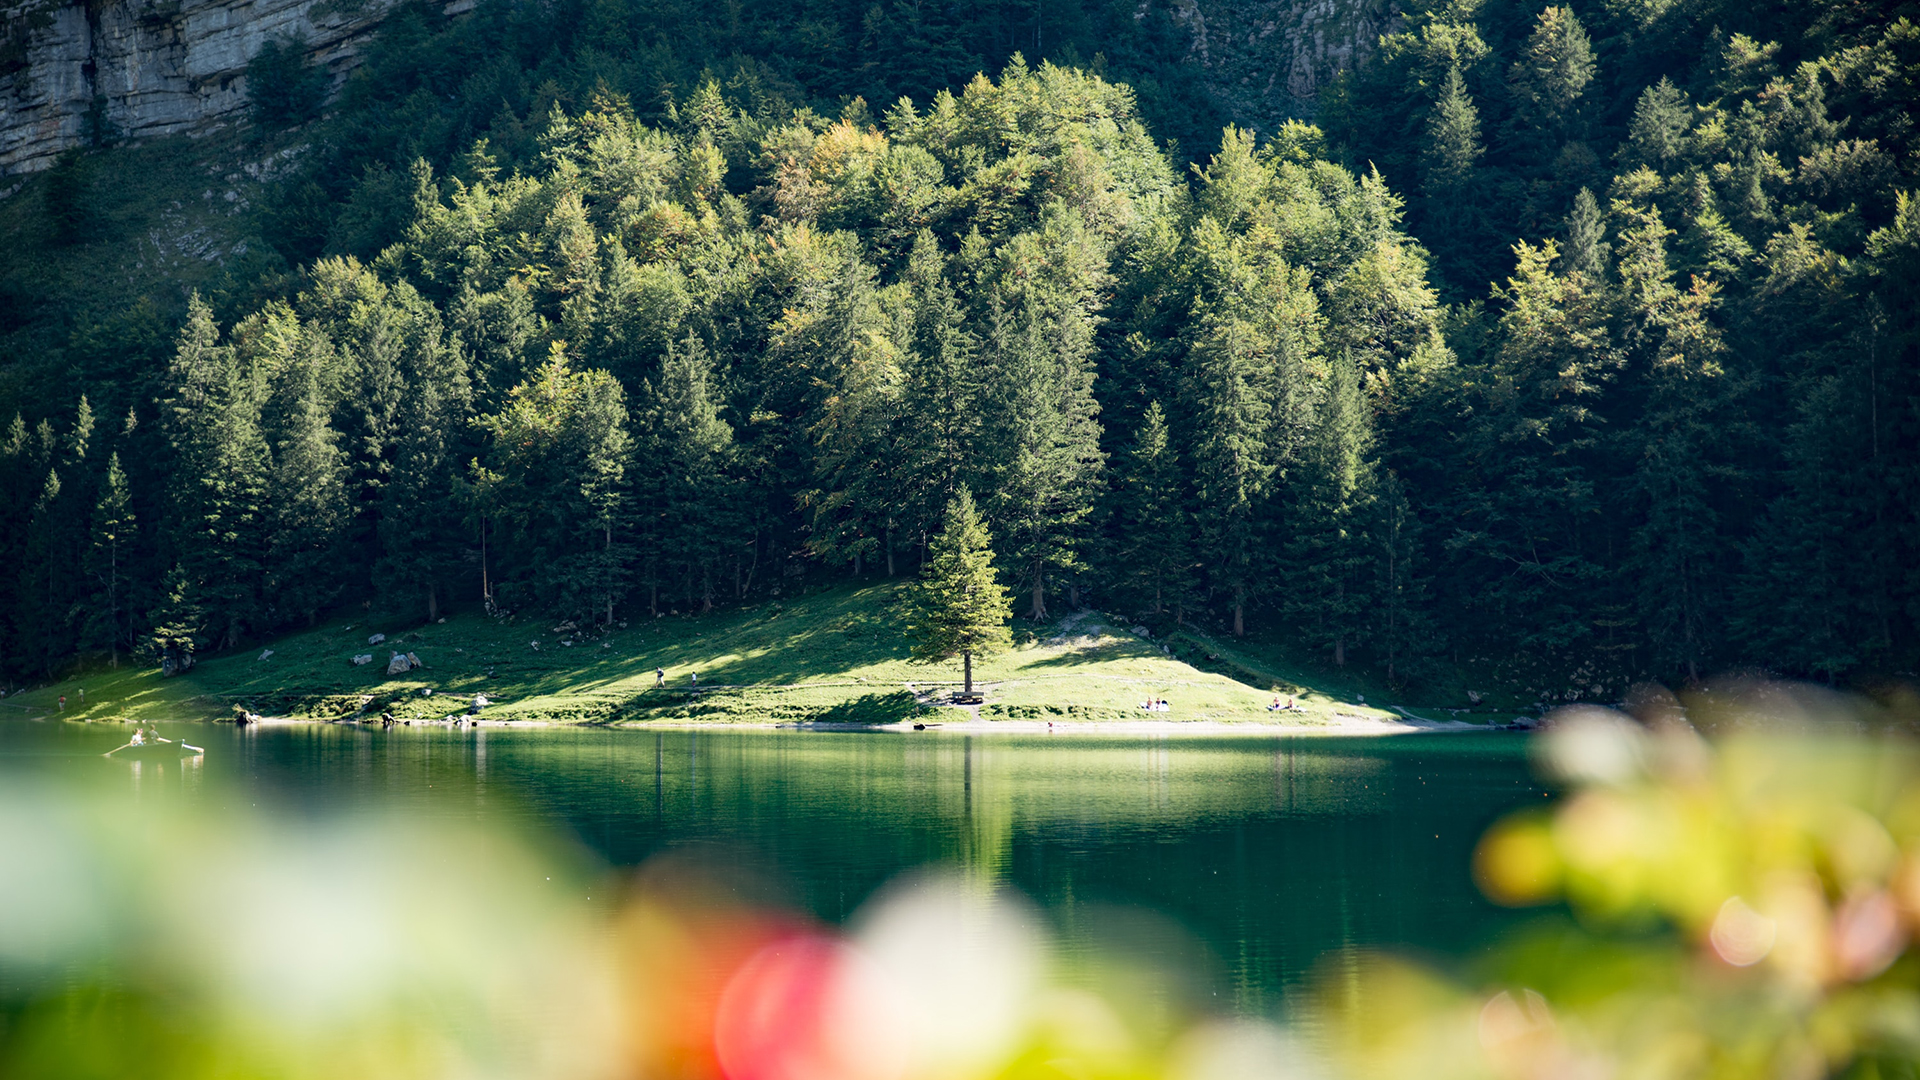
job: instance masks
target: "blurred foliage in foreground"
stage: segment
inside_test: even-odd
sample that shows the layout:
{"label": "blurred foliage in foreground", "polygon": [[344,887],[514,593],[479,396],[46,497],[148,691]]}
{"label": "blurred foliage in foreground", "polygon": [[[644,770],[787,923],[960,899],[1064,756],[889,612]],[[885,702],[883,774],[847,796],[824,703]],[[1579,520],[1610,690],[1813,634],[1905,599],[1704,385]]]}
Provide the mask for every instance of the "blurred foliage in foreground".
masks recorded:
{"label": "blurred foliage in foreground", "polygon": [[1567,787],[1564,800],[1499,821],[1481,842],[1474,869],[1487,895],[1507,905],[1560,904],[1556,912],[1454,969],[1378,954],[1334,955],[1286,1018],[1208,1016],[1151,989],[1182,973],[1139,971],[1112,953],[1056,950],[1043,914],[975,869],[928,869],[882,888],[845,926],[829,927],[770,901],[733,869],[682,852],[614,876],[549,837],[426,829],[390,813],[298,820],[211,812],[228,799],[139,800],[49,783],[0,788],[0,1072],[0,1076],[389,1077],[569,1076],[821,1080],[999,1077],[1910,1077],[1920,1063],[1920,966],[1907,948],[1920,917],[1920,753],[1850,702],[1803,688],[1760,686],[1620,712],[1568,709],[1537,742],[1542,769]]}

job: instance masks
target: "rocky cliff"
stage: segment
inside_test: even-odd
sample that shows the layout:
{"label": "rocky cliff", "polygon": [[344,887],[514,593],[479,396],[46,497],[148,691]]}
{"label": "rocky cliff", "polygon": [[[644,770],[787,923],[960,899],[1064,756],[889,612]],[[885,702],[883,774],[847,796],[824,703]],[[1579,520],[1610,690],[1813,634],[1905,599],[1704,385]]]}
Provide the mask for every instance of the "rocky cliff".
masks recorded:
{"label": "rocky cliff", "polygon": [[45,169],[65,150],[101,135],[129,139],[208,129],[234,120],[247,106],[245,70],[249,61],[269,39],[304,39],[311,63],[323,66],[339,81],[357,61],[356,50],[378,25],[392,1],[235,0],[0,0],[0,159],[0,174]]}
{"label": "rocky cliff", "polygon": [[1336,76],[1367,56],[1398,11],[1396,0],[1166,0],[1165,15],[1178,26],[1189,43],[1185,61],[1200,66],[1213,96],[1235,121],[1268,133],[1285,117],[1311,113],[1318,95]]}

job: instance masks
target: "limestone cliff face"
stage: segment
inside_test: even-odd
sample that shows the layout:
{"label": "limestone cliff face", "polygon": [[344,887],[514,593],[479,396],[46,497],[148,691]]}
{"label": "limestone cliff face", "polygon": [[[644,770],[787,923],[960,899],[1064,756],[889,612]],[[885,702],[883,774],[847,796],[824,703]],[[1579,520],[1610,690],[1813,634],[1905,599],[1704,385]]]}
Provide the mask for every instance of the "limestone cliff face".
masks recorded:
{"label": "limestone cliff face", "polygon": [[1289,115],[1311,115],[1319,95],[1332,80],[1369,54],[1399,12],[1396,0],[1167,0],[1166,14],[1191,42],[1185,60],[1202,68],[1213,96],[1236,121],[1267,133]]}
{"label": "limestone cliff face", "polygon": [[325,66],[339,81],[357,61],[356,48],[363,44],[385,14],[392,0],[319,3],[305,0],[0,0],[0,174],[48,168],[62,151],[87,142],[98,131],[123,139],[210,129],[242,116],[247,105],[245,68],[268,39],[298,36],[307,41],[310,62]]}

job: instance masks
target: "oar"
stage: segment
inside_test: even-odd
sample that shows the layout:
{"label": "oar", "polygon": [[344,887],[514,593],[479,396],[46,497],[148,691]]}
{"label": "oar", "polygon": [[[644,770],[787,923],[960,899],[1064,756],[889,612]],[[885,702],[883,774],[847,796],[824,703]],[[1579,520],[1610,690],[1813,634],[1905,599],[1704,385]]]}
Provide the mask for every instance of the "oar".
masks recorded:
{"label": "oar", "polygon": [[108,756],[120,750],[126,749],[136,745],[138,745],[132,741],[119,747],[117,747],[102,754],[102,756]]}
{"label": "oar", "polygon": [[198,754],[204,753],[204,749],[181,741],[170,740],[155,734],[154,740],[158,742],[177,745],[184,749],[192,752]]}

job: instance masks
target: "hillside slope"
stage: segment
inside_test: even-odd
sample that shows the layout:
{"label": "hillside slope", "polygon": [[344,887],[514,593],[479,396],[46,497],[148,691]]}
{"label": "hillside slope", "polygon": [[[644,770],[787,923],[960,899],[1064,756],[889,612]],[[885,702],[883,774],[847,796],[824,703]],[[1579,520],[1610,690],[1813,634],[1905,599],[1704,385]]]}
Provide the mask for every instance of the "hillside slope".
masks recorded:
{"label": "hillside slope", "polygon": [[[274,641],[267,648],[205,660],[185,675],[168,679],[146,666],[101,671],[5,699],[3,712],[19,716],[99,720],[224,718],[237,706],[266,714],[325,719],[376,716],[384,710],[401,719],[442,719],[482,692],[494,702],[483,714],[491,720],[627,724],[652,722],[885,723],[923,714],[958,686],[959,664],[924,666],[907,660],[896,582],[763,603],[704,617],[670,616],[596,635],[532,616],[459,614],[429,625],[345,619]],[[976,663],[976,685],[986,693],[980,719],[1269,721],[1273,693],[1297,695],[1303,710],[1284,719],[1302,726],[1322,725],[1337,715],[1385,718],[1390,715],[1296,684],[1258,687],[1172,659],[1155,643],[1095,612],[1082,612],[1047,625],[1015,624],[1016,650]],[[414,654],[424,666],[401,676],[384,674],[394,651]],[[1137,707],[1146,698],[1165,698],[1173,710],[1149,717]],[[697,698],[688,692],[695,673],[701,685]]]}

